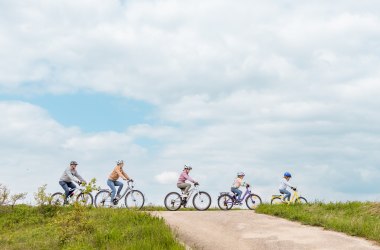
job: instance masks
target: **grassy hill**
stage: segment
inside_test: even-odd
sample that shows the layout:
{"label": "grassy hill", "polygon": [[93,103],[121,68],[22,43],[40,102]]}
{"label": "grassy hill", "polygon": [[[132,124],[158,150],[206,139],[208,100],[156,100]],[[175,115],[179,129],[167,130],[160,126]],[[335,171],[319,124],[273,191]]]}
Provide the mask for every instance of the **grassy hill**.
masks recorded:
{"label": "grassy hill", "polygon": [[349,202],[345,203],[315,203],[307,205],[276,205],[264,204],[259,206],[255,212],[277,216],[295,221],[299,221],[304,224],[324,227],[324,228],[346,233],[350,235],[363,237],[380,243],[380,203],[366,202]]}
{"label": "grassy hill", "polygon": [[185,249],[182,245],[177,242],[168,226],[166,226],[163,220],[159,218],[153,217],[144,212],[140,212],[130,211],[126,209],[97,209],[78,206],[64,207],[45,206],[35,207],[23,205],[18,205],[13,208],[9,206],[0,206],[0,243],[1,249],[140,249]]}

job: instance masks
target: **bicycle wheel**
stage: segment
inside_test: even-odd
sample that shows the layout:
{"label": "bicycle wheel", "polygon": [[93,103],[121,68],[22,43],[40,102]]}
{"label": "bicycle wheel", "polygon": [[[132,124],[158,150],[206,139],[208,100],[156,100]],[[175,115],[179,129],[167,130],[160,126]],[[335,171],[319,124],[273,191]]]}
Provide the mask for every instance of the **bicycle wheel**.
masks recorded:
{"label": "bicycle wheel", "polygon": [[113,206],[113,204],[111,200],[111,192],[107,190],[102,190],[98,192],[95,197],[95,207],[109,207]]}
{"label": "bicycle wheel", "polygon": [[297,204],[308,204],[307,200],[303,197],[300,197],[296,199],[295,202]]}
{"label": "bicycle wheel", "polygon": [[84,206],[92,206],[93,204],[93,196],[89,193],[80,193],[77,197],[76,201],[80,204]]}
{"label": "bicycle wheel", "polygon": [[206,210],[210,207],[211,203],[211,197],[207,192],[201,191],[200,192],[195,194],[193,198],[193,204],[196,209],[200,211],[202,211]]}
{"label": "bicycle wheel", "polygon": [[56,192],[58,193],[54,193],[51,197],[50,205],[54,205],[59,206],[64,205],[65,195],[60,192]]}
{"label": "bicycle wheel", "polygon": [[272,198],[271,203],[272,205],[276,205],[283,204],[283,203],[280,197],[274,197],[276,198]]}
{"label": "bicycle wheel", "polygon": [[218,201],[218,205],[221,210],[230,210],[233,206],[234,202],[231,196],[227,194],[223,194],[219,196]]}
{"label": "bicycle wheel", "polygon": [[181,206],[181,195],[176,192],[172,192],[168,194],[167,194],[164,200],[165,207],[169,210],[171,211],[175,211],[179,209]]}
{"label": "bicycle wheel", "polygon": [[252,194],[248,196],[245,201],[246,201],[246,204],[249,209],[252,210],[256,209],[262,202],[261,198],[257,195],[256,194]]}
{"label": "bicycle wheel", "polygon": [[128,192],[126,196],[125,197],[125,205],[127,208],[134,209],[138,210],[142,208],[144,204],[145,200],[144,196],[142,192],[138,190],[135,190]]}

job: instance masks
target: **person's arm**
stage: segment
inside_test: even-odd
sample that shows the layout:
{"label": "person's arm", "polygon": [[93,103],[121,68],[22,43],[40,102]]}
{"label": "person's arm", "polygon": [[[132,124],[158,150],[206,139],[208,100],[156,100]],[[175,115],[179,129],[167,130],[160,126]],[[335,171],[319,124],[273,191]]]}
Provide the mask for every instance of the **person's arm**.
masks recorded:
{"label": "person's arm", "polygon": [[73,175],[79,179],[80,181],[85,183],[86,181],[79,175],[77,171],[75,171]]}
{"label": "person's arm", "polygon": [[122,167],[117,166],[115,169],[115,170],[118,175],[118,177],[120,177],[124,179],[125,181],[125,177],[121,168]]}
{"label": "person's arm", "polygon": [[293,189],[293,188],[287,180],[284,180],[284,184],[288,187],[292,189]]}
{"label": "person's arm", "polygon": [[191,178],[188,174],[184,173],[183,173],[186,180],[188,180],[193,183],[196,183],[196,181]]}
{"label": "person's arm", "polygon": [[129,176],[122,170],[121,169],[122,176],[126,178],[128,180],[130,180]]}

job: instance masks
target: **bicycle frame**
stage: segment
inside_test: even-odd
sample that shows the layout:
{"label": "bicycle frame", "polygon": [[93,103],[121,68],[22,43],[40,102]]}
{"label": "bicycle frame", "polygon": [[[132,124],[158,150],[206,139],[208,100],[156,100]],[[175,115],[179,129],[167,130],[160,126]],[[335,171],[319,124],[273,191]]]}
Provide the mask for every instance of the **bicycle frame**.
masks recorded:
{"label": "bicycle frame", "polygon": [[277,195],[272,195],[272,200],[277,197],[279,197],[285,202],[288,204],[296,203],[295,202],[298,198],[299,200],[300,194],[299,196],[298,190],[295,190],[291,196],[289,202],[288,200],[284,200],[284,196],[283,194]]}
{"label": "bicycle frame", "polygon": [[[120,198],[117,198],[115,197],[118,201],[122,199],[127,193],[134,190],[134,187],[133,182],[129,181],[127,181],[127,186],[124,191],[121,192]],[[107,190],[111,192],[113,191],[110,189],[105,189]]]}
{"label": "bicycle frame", "polygon": [[[251,193],[251,189],[248,187],[247,187],[245,192],[242,198],[240,199],[239,199],[236,197],[238,202],[242,202],[243,201],[248,197],[249,197],[249,196]],[[234,192],[233,194],[236,196],[236,194]]]}
{"label": "bicycle frame", "polygon": [[[193,186],[190,190],[189,188],[188,194],[189,192],[187,199],[188,200],[190,200],[193,194],[194,192],[194,194],[199,193],[199,190],[198,185],[194,185],[194,188]],[[183,190],[182,193],[183,195]]]}

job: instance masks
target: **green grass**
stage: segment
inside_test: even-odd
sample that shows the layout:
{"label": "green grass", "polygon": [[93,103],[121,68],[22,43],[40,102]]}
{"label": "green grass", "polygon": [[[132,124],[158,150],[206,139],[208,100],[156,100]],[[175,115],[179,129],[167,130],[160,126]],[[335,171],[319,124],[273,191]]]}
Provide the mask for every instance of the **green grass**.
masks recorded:
{"label": "green grass", "polygon": [[326,204],[322,203],[316,203],[305,205],[279,205],[261,204],[256,210],[256,212],[266,214],[277,216],[295,221],[299,221],[307,225],[320,226],[332,230],[346,233],[350,235],[363,237],[380,243],[380,203],[366,202],[367,203],[357,202],[348,202],[346,203],[330,203]]}
{"label": "green grass", "polygon": [[43,206],[41,207],[32,207],[24,205],[20,205],[13,208],[9,207],[0,207],[0,243],[1,249],[185,249],[174,237],[171,231],[162,219],[152,216],[145,212],[130,211],[126,209],[104,209],[86,208],[78,206],[64,207]]}

